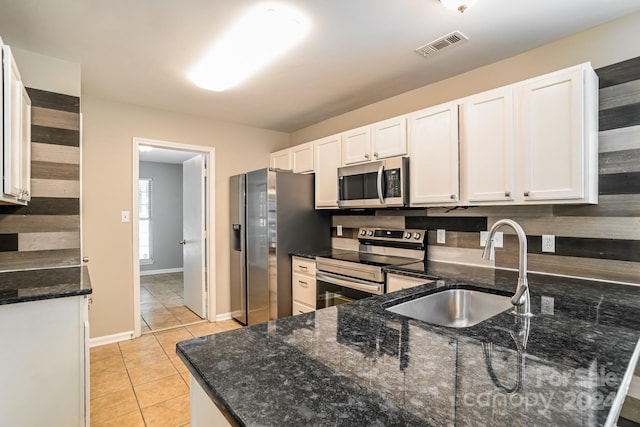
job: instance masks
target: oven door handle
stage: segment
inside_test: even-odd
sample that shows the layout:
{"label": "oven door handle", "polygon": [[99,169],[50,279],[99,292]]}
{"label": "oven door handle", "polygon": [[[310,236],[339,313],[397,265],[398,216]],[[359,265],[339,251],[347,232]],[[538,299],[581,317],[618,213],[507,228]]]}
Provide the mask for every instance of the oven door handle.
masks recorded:
{"label": "oven door handle", "polygon": [[384,204],[384,197],[382,185],[383,179],[384,164],[381,164],[378,169],[377,176],[377,187],[378,197],[381,204]]}
{"label": "oven door handle", "polygon": [[316,279],[319,280],[336,285],[358,290],[378,295],[382,294],[382,284],[377,285],[373,285],[368,282],[353,278],[345,279],[340,276],[335,275],[328,273],[324,273],[316,272]]}

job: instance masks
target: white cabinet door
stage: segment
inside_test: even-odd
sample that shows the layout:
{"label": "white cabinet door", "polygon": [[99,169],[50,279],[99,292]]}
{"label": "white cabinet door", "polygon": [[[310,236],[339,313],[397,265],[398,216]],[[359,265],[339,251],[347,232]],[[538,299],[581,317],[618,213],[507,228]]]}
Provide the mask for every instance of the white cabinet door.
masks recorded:
{"label": "white cabinet door", "polygon": [[449,103],[419,111],[411,115],[409,119],[410,180],[410,206],[441,205],[457,204],[459,199],[458,125],[458,103]]}
{"label": "white cabinet door", "polygon": [[512,86],[508,86],[476,95],[465,99],[461,106],[460,119],[460,156],[461,194],[463,204],[513,202],[515,195],[515,170],[514,123]]}
{"label": "white cabinet door", "polygon": [[372,159],[371,154],[371,126],[367,126],[345,132],[342,135],[342,164],[345,165],[370,161]]}
{"label": "white cabinet door", "polygon": [[574,67],[525,82],[519,86],[519,95],[516,101],[520,108],[518,132],[519,144],[522,148],[520,159],[520,177],[522,184],[520,196],[525,203],[550,202],[575,202],[581,200],[591,203],[597,202],[596,184],[598,170],[593,170],[598,149],[594,149],[597,139],[594,122],[597,123],[597,108],[593,93],[597,99],[597,90],[593,86],[597,78],[591,68],[584,65]]}
{"label": "white cabinet door", "polygon": [[315,205],[317,209],[338,208],[338,185],[337,170],[340,166],[341,162],[341,139],[339,135],[335,135],[315,141],[314,145],[315,153]]}
{"label": "white cabinet door", "polygon": [[291,148],[292,168],[294,173],[314,173],[314,147],[313,142],[309,143],[303,144]]}
{"label": "white cabinet door", "polygon": [[31,178],[31,101],[24,86],[22,86],[22,100],[21,105],[22,109],[21,120],[21,174],[20,179],[22,191],[22,195],[21,200],[27,202],[31,200],[31,188],[30,184]]}
{"label": "white cabinet door", "polygon": [[291,160],[290,149],[284,149],[286,150],[281,150],[270,154],[270,166],[275,169],[292,170],[291,164]]}
{"label": "white cabinet door", "polygon": [[3,190],[4,194],[15,197],[21,196],[21,151],[22,143],[21,139],[22,123],[22,85],[16,63],[8,46],[3,46],[3,77],[4,83],[3,87],[4,107],[4,134],[3,151],[4,155],[3,164],[4,169],[3,180]]}
{"label": "white cabinet door", "polygon": [[377,123],[372,126],[372,132],[373,155],[374,159],[381,159],[389,157],[407,155],[407,120],[405,116],[402,116]]}

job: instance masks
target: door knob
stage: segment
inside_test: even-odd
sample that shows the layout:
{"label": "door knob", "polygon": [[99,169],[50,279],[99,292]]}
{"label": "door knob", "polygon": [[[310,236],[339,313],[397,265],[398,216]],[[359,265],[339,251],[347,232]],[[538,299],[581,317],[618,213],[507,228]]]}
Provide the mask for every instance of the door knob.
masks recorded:
{"label": "door knob", "polygon": [[178,243],[182,245],[185,245],[186,244],[186,240],[182,239],[184,240],[180,240]]}

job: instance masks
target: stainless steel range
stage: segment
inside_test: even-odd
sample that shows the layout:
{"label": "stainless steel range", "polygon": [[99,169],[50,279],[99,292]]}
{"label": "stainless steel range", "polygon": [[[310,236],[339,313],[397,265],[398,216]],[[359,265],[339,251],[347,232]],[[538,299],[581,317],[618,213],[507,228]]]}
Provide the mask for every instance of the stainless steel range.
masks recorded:
{"label": "stainless steel range", "polygon": [[379,295],[385,293],[385,277],[382,269],[386,266],[395,266],[424,261],[426,252],[425,238],[426,230],[396,230],[372,228],[360,228],[358,233],[359,247],[358,251],[335,250],[331,255],[316,258],[317,308],[332,306],[375,295]]}

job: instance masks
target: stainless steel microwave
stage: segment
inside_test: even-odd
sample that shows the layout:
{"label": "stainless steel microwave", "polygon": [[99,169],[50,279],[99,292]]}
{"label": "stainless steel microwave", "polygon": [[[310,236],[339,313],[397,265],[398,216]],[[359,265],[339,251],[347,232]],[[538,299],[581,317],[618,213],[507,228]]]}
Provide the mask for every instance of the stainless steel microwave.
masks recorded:
{"label": "stainless steel microwave", "polygon": [[338,207],[343,208],[406,207],[409,203],[409,157],[394,157],[369,163],[347,166],[338,168]]}

